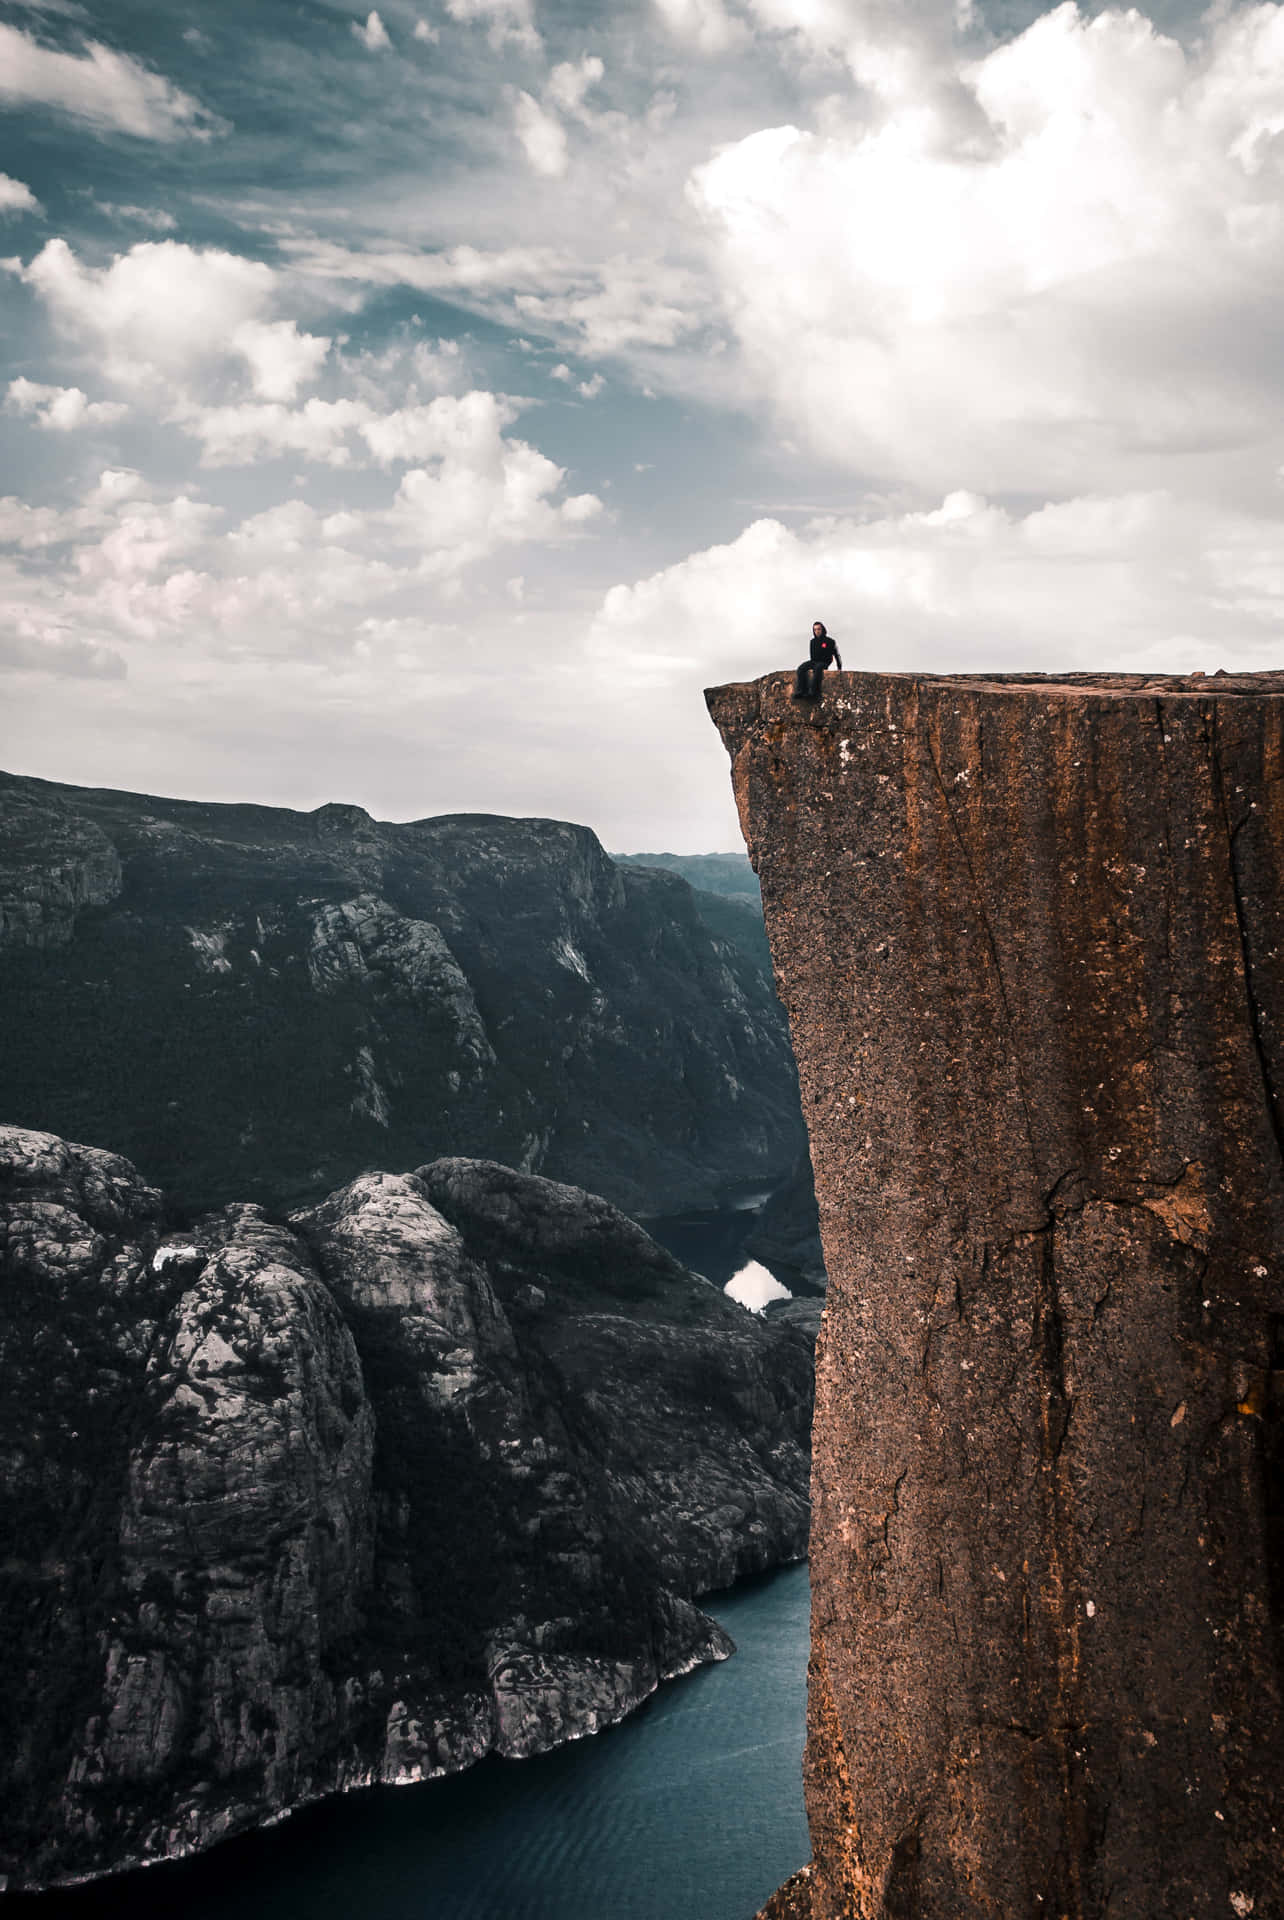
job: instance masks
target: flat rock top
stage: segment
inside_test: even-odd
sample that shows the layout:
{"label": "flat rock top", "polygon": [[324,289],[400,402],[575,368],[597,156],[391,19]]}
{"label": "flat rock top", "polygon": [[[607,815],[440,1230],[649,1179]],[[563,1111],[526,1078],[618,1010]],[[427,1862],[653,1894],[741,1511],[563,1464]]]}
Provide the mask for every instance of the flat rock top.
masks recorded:
{"label": "flat rock top", "polygon": [[1284,695],[1284,671],[1233,674],[1220,670],[1213,674],[1137,674],[1094,672],[1051,674],[888,675],[880,677],[919,681],[920,685],[939,687],[961,686],[974,690],[999,692],[1033,690],[1051,693],[1147,696],[1156,694],[1204,697],[1231,694]]}
{"label": "flat rock top", "polygon": [[[1102,672],[966,674],[893,673],[845,671],[824,676],[828,687],[865,682],[934,690],[954,688],[974,692],[1001,693],[1036,692],[1055,695],[1121,697],[1185,696],[1202,698],[1245,695],[1284,697],[1284,670],[1234,674],[1219,670],[1212,674],[1139,674]],[[749,687],[764,688],[793,678],[791,674],[777,672],[752,682],[734,683],[708,690],[705,697],[711,708],[722,697],[740,693]]]}

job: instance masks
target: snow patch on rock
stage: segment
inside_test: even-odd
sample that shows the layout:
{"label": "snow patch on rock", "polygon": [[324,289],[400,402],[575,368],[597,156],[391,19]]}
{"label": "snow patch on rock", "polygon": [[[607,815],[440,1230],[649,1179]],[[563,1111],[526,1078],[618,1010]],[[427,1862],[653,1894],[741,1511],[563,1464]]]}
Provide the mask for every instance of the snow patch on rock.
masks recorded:
{"label": "snow patch on rock", "polygon": [[793,1298],[791,1291],[776,1279],[766,1267],[752,1259],[727,1282],[724,1290],[727,1295],[751,1312],[761,1314],[770,1301]]}

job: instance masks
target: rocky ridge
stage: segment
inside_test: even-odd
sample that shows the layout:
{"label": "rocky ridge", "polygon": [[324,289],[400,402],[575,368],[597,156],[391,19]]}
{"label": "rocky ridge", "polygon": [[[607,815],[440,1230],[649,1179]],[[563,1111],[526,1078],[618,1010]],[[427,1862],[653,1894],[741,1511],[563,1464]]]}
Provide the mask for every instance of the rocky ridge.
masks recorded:
{"label": "rocky ridge", "polygon": [[308,815],[277,808],[183,802],[0,775],[0,1031],[6,1120],[104,1144],[144,1165],[177,1204],[198,1208],[247,1198],[278,1209],[312,1200],[371,1164],[410,1167],[458,1151],[570,1180],[644,1214],[711,1205],[729,1185],[783,1175],[802,1145],[794,1068],[755,902],[692,889],[679,875],[646,865],[616,866],[585,827],[474,814],[381,824],[358,807],[330,804]]}
{"label": "rocky ridge", "polygon": [[0,1605],[11,1674],[0,1711],[0,1868],[14,1885],[54,1884],[198,1848],[325,1793],[368,1782],[426,1779],[495,1752],[523,1756],[619,1719],[664,1679],[732,1649],[692,1596],[806,1551],[810,1340],[745,1314],[596,1196],[496,1165],[455,1157],[402,1176],[368,1172],[283,1224],[253,1205],[231,1204],[173,1233],[161,1197],[121,1157],[18,1128],[0,1132],[0,1365],[6,1547]]}
{"label": "rocky ridge", "polygon": [[847,673],[827,679],[820,702],[793,703],[788,675],[712,691],[708,702],[724,739],[796,1049],[830,1286],[817,1356],[807,1794],[814,1860],[768,1907],[773,1920],[957,1920],[1049,1914],[1080,1920],[1278,1920],[1284,1913],[1284,1727],[1280,1682],[1284,1602],[1284,1115],[1284,675],[919,677]]}

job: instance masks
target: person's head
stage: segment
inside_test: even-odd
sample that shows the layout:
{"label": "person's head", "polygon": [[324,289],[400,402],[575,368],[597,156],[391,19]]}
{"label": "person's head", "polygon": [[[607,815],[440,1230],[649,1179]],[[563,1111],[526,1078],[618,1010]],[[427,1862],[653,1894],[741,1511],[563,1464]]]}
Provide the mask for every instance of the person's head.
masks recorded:
{"label": "person's head", "polygon": [[827,631],[825,624],[821,621],[817,620],[813,622],[813,637],[820,638],[826,637]]}

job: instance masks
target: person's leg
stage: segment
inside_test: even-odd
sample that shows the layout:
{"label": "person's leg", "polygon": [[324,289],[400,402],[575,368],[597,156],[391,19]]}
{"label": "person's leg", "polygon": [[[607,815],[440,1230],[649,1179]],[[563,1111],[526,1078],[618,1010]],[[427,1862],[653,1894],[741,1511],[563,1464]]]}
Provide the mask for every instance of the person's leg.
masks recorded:
{"label": "person's leg", "polygon": [[814,663],[808,660],[798,664],[794,697],[801,699],[815,699],[819,691],[819,680],[818,671]]}

